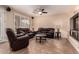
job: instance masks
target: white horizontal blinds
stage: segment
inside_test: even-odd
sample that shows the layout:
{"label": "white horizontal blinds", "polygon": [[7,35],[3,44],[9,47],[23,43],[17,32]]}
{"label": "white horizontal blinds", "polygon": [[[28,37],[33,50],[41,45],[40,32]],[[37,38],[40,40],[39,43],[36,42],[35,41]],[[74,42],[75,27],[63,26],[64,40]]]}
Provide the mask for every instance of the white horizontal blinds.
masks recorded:
{"label": "white horizontal blinds", "polygon": [[5,29],[4,18],[4,10],[1,6],[0,9],[0,42],[2,42],[6,41],[6,37],[5,39],[6,34],[5,31],[6,33]]}
{"label": "white horizontal blinds", "polygon": [[20,26],[20,27],[25,28],[29,28],[30,22],[27,18],[25,18],[21,17]]}
{"label": "white horizontal blinds", "polygon": [[22,16],[16,15],[15,16],[15,27],[18,28],[30,28],[30,21],[26,18]]}
{"label": "white horizontal blinds", "polygon": [[1,12],[0,14],[0,42],[1,40]]}
{"label": "white horizontal blinds", "polygon": [[0,12],[0,41],[4,40],[3,39],[3,23],[2,16],[2,12]]}
{"label": "white horizontal blinds", "polygon": [[0,12],[0,42],[4,40],[4,31],[5,33],[4,26],[4,13],[2,12]]}

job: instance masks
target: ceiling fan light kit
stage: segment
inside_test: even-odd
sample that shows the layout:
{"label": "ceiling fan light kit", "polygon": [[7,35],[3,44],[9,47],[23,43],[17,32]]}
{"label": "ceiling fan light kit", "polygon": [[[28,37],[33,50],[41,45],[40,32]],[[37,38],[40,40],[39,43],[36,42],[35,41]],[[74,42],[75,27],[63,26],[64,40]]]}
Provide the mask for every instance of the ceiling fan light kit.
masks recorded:
{"label": "ceiling fan light kit", "polygon": [[41,13],[43,12],[38,12],[39,15],[43,14]]}
{"label": "ceiling fan light kit", "polygon": [[47,14],[48,13],[47,11],[46,13],[44,8],[38,8],[36,9],[35,9],[33,13],[36,14],[42,15],[43,14]]}

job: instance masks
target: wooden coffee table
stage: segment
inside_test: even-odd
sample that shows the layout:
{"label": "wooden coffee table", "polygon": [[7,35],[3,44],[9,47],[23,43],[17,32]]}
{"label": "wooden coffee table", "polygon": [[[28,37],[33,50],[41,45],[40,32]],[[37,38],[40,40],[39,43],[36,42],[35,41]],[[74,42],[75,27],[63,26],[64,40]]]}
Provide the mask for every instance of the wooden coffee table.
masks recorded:
{"label": "wooden coffee table", "polygon": [[39,40],[39,44],[40,42],[41,44],[42,40],[46,40],[46,34],[40,33],[38,34],[36,34],[36,40]]}

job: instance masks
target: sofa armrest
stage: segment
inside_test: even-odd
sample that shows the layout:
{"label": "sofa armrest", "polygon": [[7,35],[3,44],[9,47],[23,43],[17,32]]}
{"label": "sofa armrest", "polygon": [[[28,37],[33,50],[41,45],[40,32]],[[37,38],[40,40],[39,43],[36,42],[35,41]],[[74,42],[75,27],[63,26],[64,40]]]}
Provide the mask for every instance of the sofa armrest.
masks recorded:
{"label": "sofa armrest", "polygon": [[23,35],[16,38],[18,39],[25,39],[30,37],[26,34],[27,35]]}
{"label": "sofa armrest", "polygon": [[18,37],[25,35],[24,31],[23,33],[17,34],[15,35]]}

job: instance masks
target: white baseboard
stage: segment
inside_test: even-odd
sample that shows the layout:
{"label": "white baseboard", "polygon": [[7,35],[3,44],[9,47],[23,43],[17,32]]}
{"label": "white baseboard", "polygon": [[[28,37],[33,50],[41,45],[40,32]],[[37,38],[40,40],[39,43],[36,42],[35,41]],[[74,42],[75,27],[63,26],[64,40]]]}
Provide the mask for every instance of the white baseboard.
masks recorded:
{"label": "white baseboard", "polygon": [[79,41],[78,41],[72,37],[70,35],[68,41],[69,39],[69,41],[72,45],[78,52],[79,54]]}
{"label": "white baseboard", "polygon": [[1,43],[8,41],[9,40],[0,40],[0,44]]}

